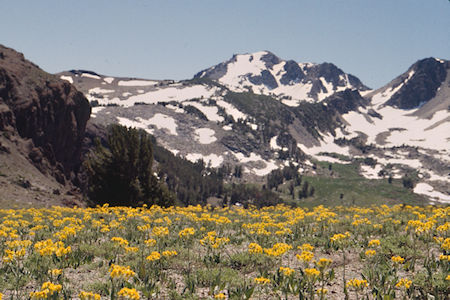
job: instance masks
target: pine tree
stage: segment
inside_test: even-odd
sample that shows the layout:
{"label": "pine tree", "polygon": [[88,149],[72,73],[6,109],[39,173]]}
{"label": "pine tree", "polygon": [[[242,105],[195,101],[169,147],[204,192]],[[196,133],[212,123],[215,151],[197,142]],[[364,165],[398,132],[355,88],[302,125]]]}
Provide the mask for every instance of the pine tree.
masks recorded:
{"label": "pine tree", "polygon": [[128,128],[118,125],[113,125],[108,128],[107,147],[101,145],[98,140],[96,148],[90,155],[85,164],[88,176],[88,196],[91,201],[96,204],[101,204],[108,203],[112,205],[138,206],[144,204],[155,204],[167,206],[173,204],[173,198],[167,188],[159,183],[155,176],[152,173],[153,157],[151,140],[148,134],[143,131],[132,128]]}

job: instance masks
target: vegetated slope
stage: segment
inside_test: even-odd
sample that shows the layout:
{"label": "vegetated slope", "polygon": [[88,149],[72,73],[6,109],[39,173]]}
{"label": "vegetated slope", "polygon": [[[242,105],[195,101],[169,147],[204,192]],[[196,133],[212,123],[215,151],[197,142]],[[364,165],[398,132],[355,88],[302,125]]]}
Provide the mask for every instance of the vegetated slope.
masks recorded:
{"label": "vegetated slope", "polygon": [[[56,196],[61,193],[74,189],[80,182],[78,177],[81,164],[81,150],[86,124],[89,118],[91,109],[87,99],[70,84],[54,75],[49,74],[43,71],[37,66],[25,59],[23,55],[9,48],[0,45],[0,174],[0,199],[1,205],[13,206],[15,202],[19,204],[30,202],[55,203],[57,197],[59,204],[62,198]],[[69,202],[71,197],[67,196]]]}
{"label": "vegetated slope", "polygon": [[[111,77],[85,71],[68,71],[58,75],[71,82],[84,92],[94,106],[92,122],[99,124],[119,123],[123,125],[141,128],[154,135],[160,144],[172,152],[194,162],[202,158],[208,166],[217,167],[228,164],[242,166],[243,180],[265,182],[264,177],[272,171],[291,164],[297,165],[303,175],[313,175],[318,172],[313,168],[317,161],[355,165],[361,175],[370,180],[400,179],[409,175],[417,184],[414,191],[442,201],[450,201],[449,154],[449,62],[432,58],[420,61],[386,86],[371,92],[356,79],[329,64],[319,65],[285,62],[267,51],[252,54],[238,55],[229,61],[198,73],[194,79],[175,82]],[[282,92],[281,88],[289,88],[292,94]],[[312,88],[320,83],[327,89]],[[363,163],[368,158],[371,164]]]}

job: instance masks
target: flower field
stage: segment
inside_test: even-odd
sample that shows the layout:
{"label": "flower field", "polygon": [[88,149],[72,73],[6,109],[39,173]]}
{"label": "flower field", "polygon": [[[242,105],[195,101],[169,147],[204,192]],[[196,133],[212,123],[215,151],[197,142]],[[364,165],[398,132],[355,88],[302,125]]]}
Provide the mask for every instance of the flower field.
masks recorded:
{"label": "flower field", "polygon": [[259,209],[199,207],[140,208],[110,207],[106,206],[95,208],[73,208],[57,207],[38,209],[0,210],[0,299],[237,299],[365,299],[447,299],[450,289],[450,207],[374,206],[369,208],[343,207],[303,209],[281,206]]}

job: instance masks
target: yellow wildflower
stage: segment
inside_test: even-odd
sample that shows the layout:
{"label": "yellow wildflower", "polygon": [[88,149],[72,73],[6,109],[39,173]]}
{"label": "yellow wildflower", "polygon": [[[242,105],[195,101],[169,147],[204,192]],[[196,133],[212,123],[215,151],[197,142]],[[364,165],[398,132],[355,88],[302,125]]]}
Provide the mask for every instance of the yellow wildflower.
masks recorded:
{"label": "yellow wildflower", "polygon": [[183,229],[179,233],[179,237],[182,238],[188,238],[193,235],[195,234],[195,229],[191,227]]}
{"label": "yellow wildflower", "polygon": [[216,299],[226,299],[226,297],[224,293],[220,293],[218,294],[217,294],[213,297]]}
{"label": "yellow wildflower", "polygon": [[262,253],[263,251],[263,249],[259,244],[255,243],[250,243],[248,247],[248,252],[252,254],[258,253]]}
{"label": "yellow wildflower", "polygon": [[161,258],[161,254],[159,252],[155,251],[153,251],[146,259],[150,261],[155,261],[160,259]]}
{"label": "yellow wildflower", "polygon": [[318,262],[316,262],[317,266],[321,269],[323,269],[330,265],[332,262],[332,260],[330,259],[324,258],[320,258]]}
{"label": "yellow wildflower", "polygon": [[131,270],[129,266],[126,266],[126,267],[118,265],[112,264],[109,270],[111,279],[112,278],[117,278],[127,280],[132,277],[135,276],[135,272]]}
{"label": "yellow wildflower", "polygon": [[391,256],[391,261],[394,263],[399,264],[403,264],[405,260],[405,259],[399,256],[393,256],[392,258]]}
{"label": "yellow wildflower", "polygon": [[312,252],[314,250],[314,246],[312,246],[312,245],[308,243],[305,243],[300,246],[298,246],[298,250],[299,249],[303,251],[307,251]]}
{"label": "yellow wildflower", "polygon": [[363,280],[357,279],[353,278],[355,279],[350,279],[346,284],[347,287],[352,287],[358,290],[361,290],[368,286],[368,284],[367,280]]}
{"label": "yellow wildflower", "polygon": [[53,276],[58,276],[62,274],[62,270],[60,269],[53,269],[49,270],[49,273]]}
{"label": "yellow wildflower", "polygon": [[314,257],[314,253],[308,251],[304,251],[299,255],[298,253],[296,256],[298,260],[305,262],[310,262]]}
{"label": "yellow wildflower", "polygon": [[262,285],[265,285],[270,283],[271,282],[270,279],[263,277],[258,277],[254,279],[255,283]]}
{"label": "yellow wildflower", "polygon": [[168,257],[175,256],[178,254],[177,251],[173,250],[174,251],[168,250],[164,251],[163,250],[162,254],[164,257]]}
{"label": "yellow wildflower", "polygon": [[320,271],[314,268],[305,268],[305,270],[304,271],[308,278],[313,279],[315,279],[320,275]]}
{"label": "yellow wildflower", "polygon": [[380,246],[380,241],[377,239],[372,239],[374,240],[370,240],[368,244],[369,247],[378,246]]}
{"label": "yellow wildflower", "polygon": [[128,299],[137,300],[141,299],[140,298],[138,291],[136,289],[132,289],[124,287],[118,292],[118,296]]}
{"label": "yellow wildflower", "polygon": [[404,287],[405,289],[409,289],[410,285],[411,287],[412,281],[405,278],[402,278],[397,282],[396,287],[398,288],[402,288]]}
{"label": "yellow wildflower", "polygon": [[316,290],[316,294],[320,296],[323,296],[327,294],[328,292],[329,291],[325,288],[320,288]]}
{"label": "yellow wildflower", "polygon": [[149,240],[145,240],[144,242],[147,246],[152,247],[156,245],[156,240],[154,239],[147,239]]}
{"label": "yellow wildflower", "polygon": [[80,299],[83,300],[100,300],[101,298],[102,297],[98,294],[91,292],[89,292],[81,291],[79,295]]}
{"label": "yellow wildflower", "polygon": [[288,267],[280,267],[279,270],[281,272],[286,276],[289,276],[295,272],[295,270]]}
{"label": "yellow wildflower", "polygon": [[367,257],[371,257],[375,255],[376,255],[376,251],[374,250],[366,250],[365,252],[365,256]]}

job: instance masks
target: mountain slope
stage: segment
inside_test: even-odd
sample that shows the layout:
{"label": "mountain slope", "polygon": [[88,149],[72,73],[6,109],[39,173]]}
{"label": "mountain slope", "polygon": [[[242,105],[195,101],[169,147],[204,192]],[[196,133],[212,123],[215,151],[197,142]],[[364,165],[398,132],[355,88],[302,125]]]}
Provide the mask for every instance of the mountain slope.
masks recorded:
{"label": "mountain slope", "polygon": [[[164,81],[109,77],[85,71],[72,71],[59,74],[62,78],[73,82],[94,103],[92,122],[102,124],[117,123],[142,128],[155,136],[159,143],[176,154],[193,161],[202,159],[214,167],[230,164],[243,166],[244,180],[255,181],[276,169],[291,164],[297,165],[303,174],[315,175],[315,161],[357,165],[361,175],[369,179],[398,178],[413,176],[418,183],[416,192],[434,195],[439,191],[438,199],[450,202],[449,105],[450,78],[448,61],[425,59],[417,63],[384,87],[371,92],[356,79],[330,64],[313,65],[281,60],[269,52],[259,52],[254,54],[236,55],[231,60],[198,73],[193,80]],[[286,88],[297,92],[290,95],[280,91]],[[313,88],[315,82],[318,87],[320,81],[326,89]]]}

